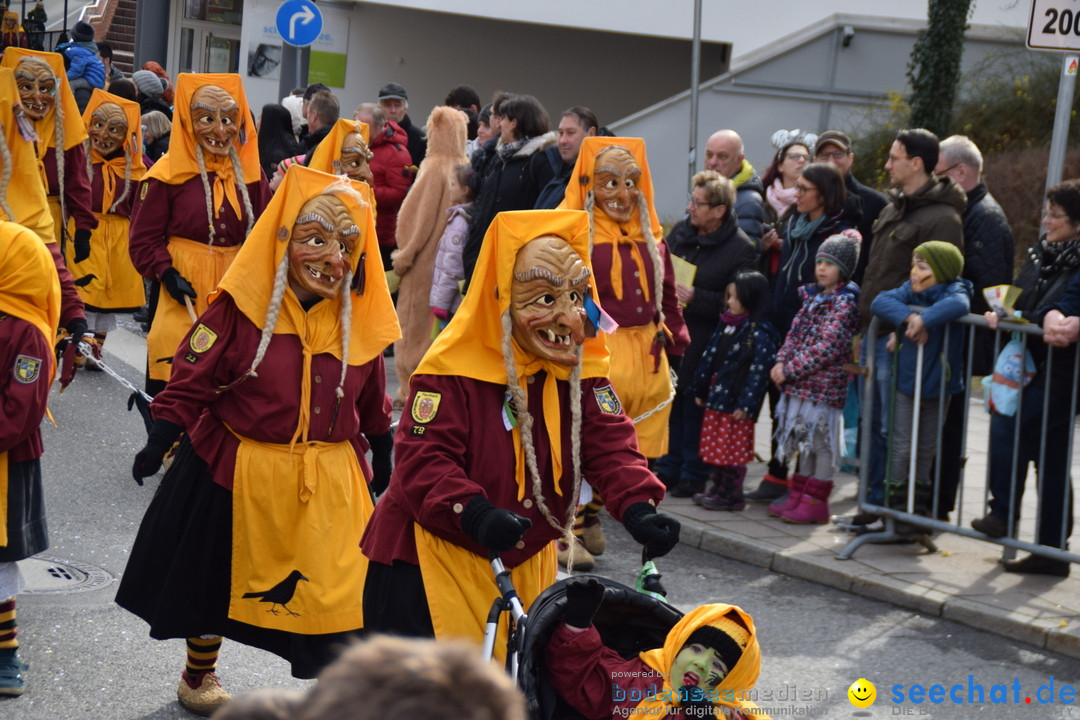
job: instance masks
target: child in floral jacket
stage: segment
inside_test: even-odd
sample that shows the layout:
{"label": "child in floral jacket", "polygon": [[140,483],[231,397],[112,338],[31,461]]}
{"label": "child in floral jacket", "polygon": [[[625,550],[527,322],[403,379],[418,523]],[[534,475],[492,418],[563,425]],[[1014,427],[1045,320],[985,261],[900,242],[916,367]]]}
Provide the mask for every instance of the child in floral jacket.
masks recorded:
{"label": "child in floral jacket", "polygon": [[828,498],[833,488],[832,477],[840,447],[842,414],[847,394],[848,375],[842,365],[852,357],[852,340],[859,325],[858,305],[860,288],[849,279],[858,262],[860,241],[852,236],[837,233],[822,243],[816,256],[815,275],[818,282],[799,287],[799,296],[803,303],[779,352],[770,377],[784,392],[776,411],[780,421],[777,433],[778,452],[786,459],[798,454],[798,471],[788,477],[788,494],[769,505],[768,513],[797,524],[824,523],[829,519]]}

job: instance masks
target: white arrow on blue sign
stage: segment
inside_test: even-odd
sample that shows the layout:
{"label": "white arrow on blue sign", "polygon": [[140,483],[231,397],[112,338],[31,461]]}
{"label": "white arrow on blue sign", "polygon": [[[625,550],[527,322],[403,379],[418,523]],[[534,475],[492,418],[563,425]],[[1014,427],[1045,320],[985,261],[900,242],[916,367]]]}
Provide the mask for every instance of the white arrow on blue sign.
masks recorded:
{"label": "white arrow on blue sign", "polygon": [[322,30],[323,20],[321,12],[312,0],[286,0],[279,9],[276,15],[276,24],[279,34],[286,43],[299,47],[307,47],[318,37]]}

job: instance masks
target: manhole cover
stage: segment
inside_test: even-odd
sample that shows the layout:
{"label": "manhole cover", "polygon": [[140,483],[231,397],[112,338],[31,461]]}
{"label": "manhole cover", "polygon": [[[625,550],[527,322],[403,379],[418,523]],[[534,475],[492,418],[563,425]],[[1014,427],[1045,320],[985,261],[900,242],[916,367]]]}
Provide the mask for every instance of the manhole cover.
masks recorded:
{"label": "manhole cover", "polygon": [[22,593],[29,594],[51,594],[89,591],[103,587],[113,580],[112,576],[104,569],[85,563],[42,555],[37,555],[20,562],[20,568],[28,584]]}

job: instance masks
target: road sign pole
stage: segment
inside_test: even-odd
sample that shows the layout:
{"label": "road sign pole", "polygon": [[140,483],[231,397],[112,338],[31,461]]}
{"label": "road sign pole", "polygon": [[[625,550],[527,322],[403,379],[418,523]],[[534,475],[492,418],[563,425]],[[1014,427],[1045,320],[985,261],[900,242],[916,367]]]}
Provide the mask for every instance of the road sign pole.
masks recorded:
{"label": "road sign pole", "polygon": [[1056,111],[1049,159],[1047,171],[1046,190],[1062,181],[1062,179],[1076,79],[1078,58],[1072,55],[1063,55],[1062,66],[1060,77]]}

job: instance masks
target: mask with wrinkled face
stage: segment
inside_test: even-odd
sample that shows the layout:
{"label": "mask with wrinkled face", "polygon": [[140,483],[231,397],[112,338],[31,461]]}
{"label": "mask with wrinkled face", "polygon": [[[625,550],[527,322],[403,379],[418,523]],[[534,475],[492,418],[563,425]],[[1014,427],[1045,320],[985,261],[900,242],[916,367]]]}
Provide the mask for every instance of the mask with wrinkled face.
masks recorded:
{"label": "mask with wrinkled face", "polygon": [[360,231],[345,205],[340,199],[332,195],[320,195],[304,203],[293,229],[289,247],[289,286],[302,303],[320,298],[333,299],[341,292],[347,272],[351,267],[351,258],[360,237]]}
{"label": "mask with wrinkled face", "polygon": [[229,93],[219,86],[208,85],[199,88],[193,93],[190,108],[194,137],[206,153],[219,156],[228,156],[240,131],[240,109],[238,103]]}
{"label": "mask with wrinkled face", "polygon": [[642,170],[630,152],[623,147],[609,147],[599,153],[596,158],[593,180],[595,205],[615,221],[621,223],[629,222],[633,214],[637,210],[640,194],[639,182]]}
{"label": "mask with wrinkled face", "polygon": [[360,134],[355,132],[350,132],[345,137],[342,143],[341,155],[339,160],[334,161],[335,173],[344,174],[353,180],[365,182],[372,186],[374,181],[369,163],[373,156],[367,145]]}
{"label": "mask with wrinkled face", "polygon": [[48,116],[55,106],[58,81],[50,66],[35,58],[22,58],[16,67],[15,72],[15,77],[21,103],[27,116],[36,121],[41,120]]}
{"label": "mask with wrinkled face", "polygon": [[511,290],[510,310],[513,336],[522,350],[542,360],[569,366],[579,364],[578,348],[585,339],[584,323],[585,317],[584,304],[590,272],[580,257],[566,241],[554,236],[542,236],[531,241],[520,249],[515,260]]}
{"label": "mask with wrinkled face", "polygon": [[107,157],[119,149],[123,144],[129,130],[127,116],[123,109],[115,103],[108,102],[100,104],[93,112],[87,130],[93,149],[103,157]]}

